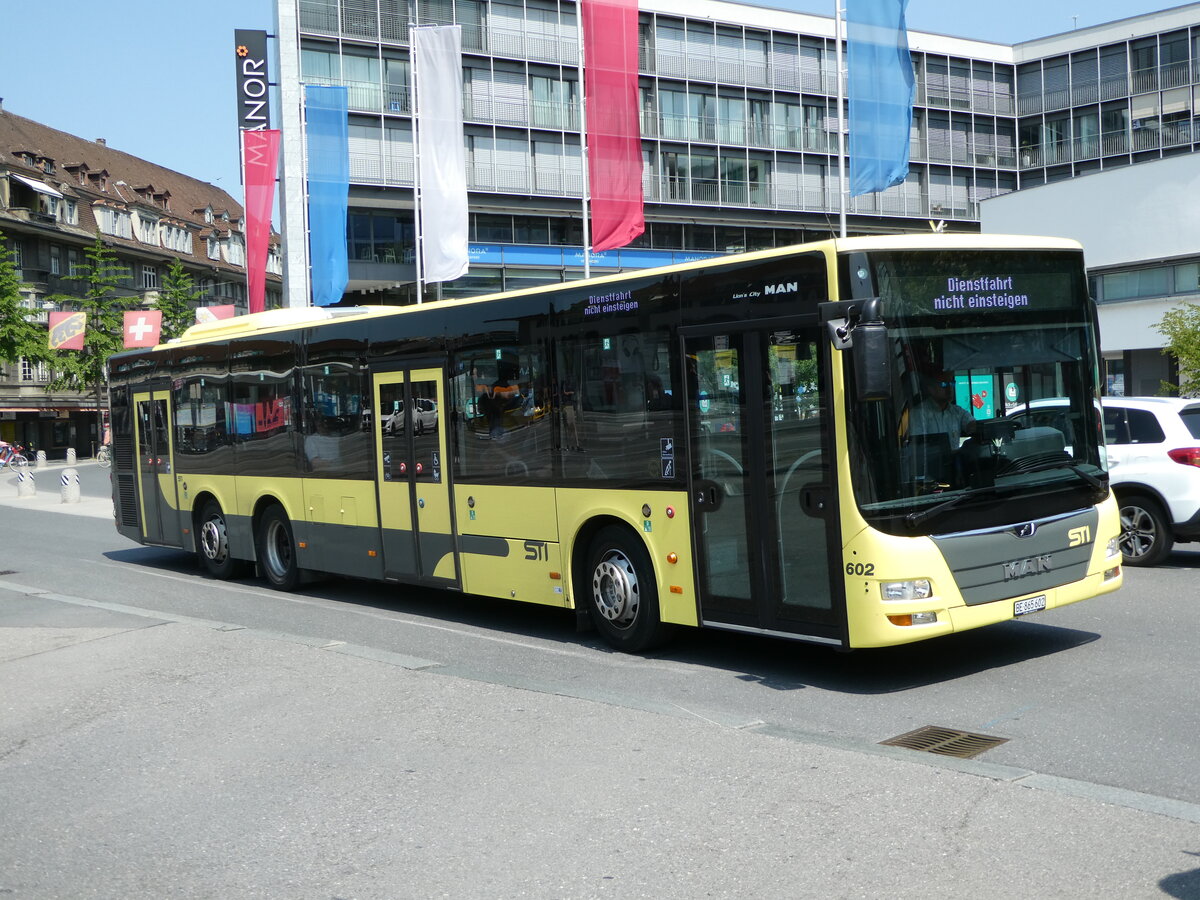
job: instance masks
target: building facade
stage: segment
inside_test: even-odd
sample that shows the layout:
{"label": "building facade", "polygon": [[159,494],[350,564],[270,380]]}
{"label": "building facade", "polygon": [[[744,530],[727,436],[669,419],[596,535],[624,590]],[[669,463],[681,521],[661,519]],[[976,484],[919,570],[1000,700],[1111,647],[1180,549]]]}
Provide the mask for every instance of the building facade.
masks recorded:
{"label": "building facade", "polygon": [[[48,322],[48,313],[59,308],[53,297],[76,295],[86,287],[72,278],[97,236],[116,254],[118,263],[128,272],[117,292],[152,305],[172,260],[179,260],[201,294],[200,305],[232,304],[246,312],[245,244],[242,207],[222,189],[109,147],[103,139],[87,141],[0,108],[0,229],[18,271],[23,301],[39,321]],[[43,364],[22,360],[0,360],[0,438],[30,445],[61,457],[68,447],[89,455],[97,440],[94,395],[46,391],[53,374]],[[281,265],[277,245],[268,264],[267,307],[281,303]]]}
{"label": "building facade", "polygon": [[[580,277],[582,265],[578,50],[575,3],[564,0],[278,0],[279,73],[284,151],[285,279],[304,283],[302,84],[347,86],[350,112],[349,302],[411,302],[414,298],[410,24],[460,24],[463,30],[464,118],[471,224],[471,269],[467,276],[441,287],[448,297]],[[592,257],[593,273],[667,263],[691,256],[749,250],[829,236],[837,227],[840,197],[835,29],[833,19],[713,0],[646,0],[640,10],[639,57],[646,233],[626,249]],[[1200,2],[1014,46],[910,31],[916,85],[909,176],[901,186],[848,201],[848,232],[924,230],[940,222],[946,230],[978,230],[982,200],[1092,172],[1193,152],[1200,147]],[[289,288],[290,303],[305,303],[306,289]]]}

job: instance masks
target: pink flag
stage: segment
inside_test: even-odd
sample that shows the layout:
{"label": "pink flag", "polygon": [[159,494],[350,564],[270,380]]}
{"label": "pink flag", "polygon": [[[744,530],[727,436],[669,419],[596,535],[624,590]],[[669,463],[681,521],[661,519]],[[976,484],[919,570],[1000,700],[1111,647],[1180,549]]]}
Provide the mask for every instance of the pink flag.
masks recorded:
{"label": "pink flag", "polygon": [[162,312],[158,310],[135,311],[125,311],[123,315],[124,329],[124,348],[147,347],[153,347],[159,342],[161,331],[161,324]]}
{"label": "pink flag", "polygon": [[196,310],[195,320],[196,324],[203,324],[223,319],[232,318],[236,315],[236,308],[234,304],[224,304],[204,307],[198,307]]}
{"label": "pink flag", "polygon": [[49,313],[49,349],[58,349],[83,350],[85,343],[86,312],[77,312],[61,311]]}
{"label": "pink flag", "polygon": [[248,294],[248,307],[251,314],[265,309],[265,281],[280,136],[280,130],[243,130],[243,145],[245,180],[245,197]]}
{"label": "pink flag", "polygon": [[625,246],[644,231],[641,148],[638,94],[638,0],[582,0],[584,48],[584,73],[590,191],[592,249],[597,252]]}

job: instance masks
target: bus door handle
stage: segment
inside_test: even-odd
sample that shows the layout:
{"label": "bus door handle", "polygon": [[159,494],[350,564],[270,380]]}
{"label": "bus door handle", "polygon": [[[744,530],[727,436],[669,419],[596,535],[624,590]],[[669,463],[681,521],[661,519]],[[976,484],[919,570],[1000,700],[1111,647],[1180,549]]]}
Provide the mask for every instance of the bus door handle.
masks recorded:
{"label": "bus door handle", "polygon": [[694,501],[697,512],[713,512],[720,507],[723,494],[720,488],[716,483],[709,481],[699,481],[694,486]]}
{"label": "bus door handle", "polygon": [[817,518],[823,518],[827,512],[829,493],[827,487],[821,484],[807,484],[800,489],[799,496],[801,508],[807,515]]}

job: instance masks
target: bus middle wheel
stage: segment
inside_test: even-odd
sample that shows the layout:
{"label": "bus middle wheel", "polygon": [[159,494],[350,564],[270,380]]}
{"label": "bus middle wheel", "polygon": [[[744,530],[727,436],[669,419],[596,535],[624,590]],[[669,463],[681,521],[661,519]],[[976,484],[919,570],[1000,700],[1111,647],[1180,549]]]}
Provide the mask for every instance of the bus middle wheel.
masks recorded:
{"label": "bus middle wheel", "polygon": [[258,561],[271,587],[285,591],[293,590],[300,582],[300,572],[296,557],[296,548],[291,525],[287,515],[280,506],[270,506],[263,515],[258,528]]}

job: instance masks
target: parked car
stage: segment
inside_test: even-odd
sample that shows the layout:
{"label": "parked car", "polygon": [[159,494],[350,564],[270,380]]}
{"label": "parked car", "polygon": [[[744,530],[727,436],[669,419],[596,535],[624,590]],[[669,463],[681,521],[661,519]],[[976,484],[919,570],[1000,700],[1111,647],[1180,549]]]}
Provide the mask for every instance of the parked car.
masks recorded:
{"label": "parked car", "polygon": [[[1110,486],[1119,504],[1122,532],[1119,544],[1126,566],[1152,566],[1166,558],[1175,543],[1200,540],[1200,399],[1145,397],[1103,397],[1102,402]],[[1045,399],[1011,415],[1025,426],[1062,429],[1068,447],[1071,442],[1070,425],[1055,409],[1063,403]]]}
{"label": "parked car", "polygon": [[[413,416],[414,432],[419,435],[428,432],[436,432],[438,420],[437,405],[435,401],[418,397],[414,402],[414,412]],[[404,412],[403,401],[396,400],[391,414],[384,417],[383,422],[383,429],[385,434],[402,434],[404,429]]]}

